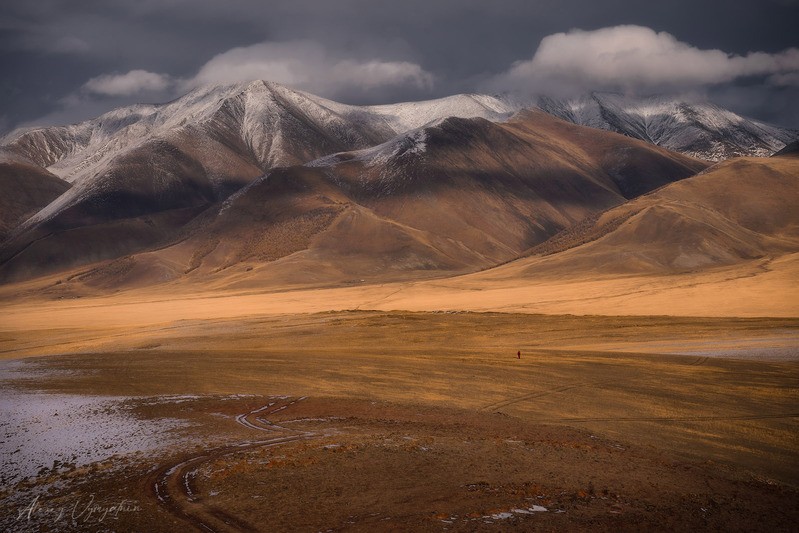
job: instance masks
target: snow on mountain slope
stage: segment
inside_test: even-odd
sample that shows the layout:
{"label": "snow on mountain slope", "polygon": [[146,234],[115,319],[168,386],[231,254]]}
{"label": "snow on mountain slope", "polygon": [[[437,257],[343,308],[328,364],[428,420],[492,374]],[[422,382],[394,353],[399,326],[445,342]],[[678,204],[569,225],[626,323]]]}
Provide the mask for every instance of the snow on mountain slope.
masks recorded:
{"label": "snow on mountain slope", "polygon": [[340,183],[335,173],[329,170],[339,163],[358,163],[363,165],[364,171],[360,174],[365,181],[367,174],[374,174],[372,181],[372,187],[381,189],[384,194],[390,194],[396,190],[405,179],[411,178],[410,170],[414,165],[418,165],[426,150],[426,144],[429,128],[441,123],[447,119],[432,122],[424,127],[410,130],[376,146],[356,151],[333,154],[307,163],[307,167],[327,169],[327,174],[333,179]]}
{"label": "snow on mountain slope", "polygon": [[[315,100],[279,85],[259,81],[246,84],[201,88],[173,102],[158,106],[135,106],[119,109],[78,125],[25,132],[7,145],[6,149],[31,159],[75,186],[27,222],[26,228],[42,223],[82,203],[105,203],[109,212],[118,209],[110,200],[146,194],[160,199],[152,209],[160,210],[185,206],[185,197],[201,196],[195,203],[212,202],[225,197],[272,167],[299,164],[332,152],[371,146],[394,134],[389,128],[376,128],[368,123],[354,124]],[[138,214],[121,210],[120,217]],[[148,211],[149,206],[141,206],[140,212]]]}
{"label": "snow on mountain slope", "polygon": [[[106,255],[154,246],[175,236],[189,216],[195,216],[205,208],[223,200],[272,168],[298,165],[332,153],[366,149],[387,141],[405,127],[425,124],[441,115],[460,114],[502,118],[507,114],[499,101],[481,96],[456,96],[434,101],[371,107],[360,107],[341,104],[269,82],[259,81],[241,84],[200,88],[164,105],[138,105],[114,110],[97,118],[71,126],[36,129],[20,133],[2,148],[8,153],[29,160],[73,186],[14,229],[4,247],[1,258],[11,257],[44,236],[81,229],[75,235],[109,226],[133,226],[142,234],[129,248],[115,242]],[[75,247],[69,254],[79,260]]]}
{"label": "snow on mountain slope", "polygon": [[[408,132],[376,146],[323,157],[305,165],[276,168],[255,179],[222,202],[203,205],[203,182],[197,181],[171,202],[176,208],[163,210],[163,198],[152,191],[152,177],[144,181],[132,165],[127,175],[138,182],[126,194],[106,201],[116,208],[111,216],[88,201],[60,212],[58,216],[22,236],[5,262],[0,262],[0,280],[13,281],[81,267],[95,271],[107,286],[115,286],[122,270],[137,280],[148,278],[150,265],[170,265],[168,279],[188,277],[204,283],[213,278],[220,282],[233,271],[247,283],[327,283],[358,279],[407,279],[474,270],[506,261],[588,216],[625,202],[628,198],[702,171],[708,164],[635,139],[600,130],[578,126],[537,110],[518,114],[503,124],[480,118],[447,118]],[[147,215],[134,216],[141,201],[157,204]],[[146,146],[147,151],[161,153],[168,147]]]}
{"label": "snow on mountain slope", "polygon": [[707,160],[716,161],[739,156],[769,156],[799,136],[799,132],[785,129],[742,117],[732,112],[710,103],[690,103],[663,96],[638,98],[606,93],[592,93],[585,96],[570,100],[557,100],[545,97],[538,100],[538,106],[549,113],[574,123],[612,131],[636,138],[682,153]]}
{"label": "snow on mountain slope", "polygon": [[[243,84],[203,87],[164,105],[138,105],[117,109],[92,120],[71,126],[35,129],[17,135],[5,148],[30,160],[74,185],[71,190],[28,222],[27,227],[41,223],[78,204],[101,197],[112,197],[121,189],[130,189],[130,168],[133,163],[143,176],[146,164],[152,166],[151,181],[143,187],[160,196],[175,196],[188,186],[194,191],[200,187],[203,199],[224,198],[270,168],[306,163],[330,153],[367,148],[386,141],[397,134],[447,116],[482,117],[497,120],[507,117],[512,110],[498,99],[480,95],[460,95],[430,101],[361,107],[337,103],[274,83],[256,81]],[[192,159],[192,176],[175,175],[176,159]]]}
{"label": "snow on mountain slope", "polygon": [[[136,105],[117,109],[92,120],[70,126],[36,129],[16,134],[1,148],[73,185],[12,231],[5,258],[47,234],[127,221],[150,232],[156,214],[164,225],[136,242],[136,246],[154,246],[163,239],[172,238],[188,218],[229,197],[272,169],[303,164],[333,155],[364,163],[370,187],[386,196],[414,183],[415,175],[404,170],[413,166],[421,177],[429,170],[417,164],[438,141],[446,144],[447,158],[465,169],[477,163],[461,157],[475,138],[468,129],[475,128],[486,135],[505,135],[480,123],[446,122],[451,117],[501,122],[532,102],[509,98],[470,94],[425,101],[374,106],[349,106],[269,82],[256,81],[242,84],[202,87],[164,105]],[[612,130],[681,152],[712,160],[740,153],[769,155],[788,141],[791,132],[742,118],[710,104],[687,104],[665,98],[631,100],[620,96],[595,94],[588,98],[566,102],[542,100],[541,107],[574,123]],[[651,161],[638,146],[635,158],[593,153],[612,162],[601,169],[627,199],[655,185],[641,178],[640,161]],[[495,168],[506,172],[509,162],[494,161]],[[579,144],[568,149],[592,152]],[[481,152],[487,161],[494,156]],[[444,125],[448,135],[439,135]]]}
{"label": "snow on mountain slope", "polygon": [[[494,121],[504,120],[520,109],[534,106],[533,102],[507,96],[502,97],[474,94],[457,95],[435,100],[372,106],[357,106],[342,104],[273,83],[257,81],[248,83],[200,88],[172,102],[160,105],[137,105],[116,109],[95,119],[69,126],[33,129],[6,138],[7,148],[20,154],[69,182],[74,183],[100,173],[114,157],[151,139],[167,136],[181,128],[212,136],[226,135],[240,138],[257,165],[264,171],[275,166],[304,163],[329,153],[364,148],[387,141],[393,136],[450,116],[465,118],[479,117]],[[594,93],[574,100],[539,99],[537,105],[543,110],[574,123],[614,131],[697,157],[714,160],[741,155],[769,155],[797,137],[797,132],[746,119],[712,104],[691,104],[664,97],[634,98],[604,93]]]}
{"label": "snow on mountain slope", "polygon": [[394,104],[390,105],[371,106],[366,108],[368,112],[381,118],[398,134],[409,130],[418,128],[449,117],[468,118],[483,118],[493,121],[500,121],[508,118],[520,108],[511,103],[489,95],[471,94],[462,94],[434,100]]}
{"label": "snow on mountain slope", "polygon": [[134,148],[152,139],[167,136],[182,128],[194,128],[198,134],[237,136],[244,140],[256,161],[263,166],[298,163],[305,156],[294,151],[313,150],[308,144],[296,148],[287,145],[288,139],[306,131],[316,129],[335,138],[341,147],[367,146],[385,138],[389,131],[362,131],[315,100],[277,84],[253,82],[248,84],[203,87],[174,101],[161,105],[139,105],[117,109],[92,120],[71,126],[39,129],[25,132],[8,144],[8,148],[22,154],[70,182],[77,182],[94,174],[122,151]]}
{"label": "snow on mountain slope", "polygon": [[[226,133],[238,133],[245,140],[260,164],[266,167],[302,163],[325,154],[318,154],[304,160],[288,145],[286,137],[296,136],[293,130],[302,127],[298,122],[306,122],[340,141],[339,150],[359,149],[385,141],[395,135],[439,119],[454,116],[467,118],[480,117],[496,120],[508,117],[515,109],[496,98],[484,95],[457,95],[436,100],[373,106],[355,106],[342,104],[269,82],[257,81],[251,83],[200,88],[172,102],[161,105],[136,105],[117,109],[91,120],[76,125],[35,129],[23,132],[8,141],[7,148],[21,154],[70,182],[80,181],[122,150],[134,147],[153,137],[166,135],[175,129],[190,126],[217,127],[228,128]],[[303,146],[312,152],[313,148],[307,140]]]}

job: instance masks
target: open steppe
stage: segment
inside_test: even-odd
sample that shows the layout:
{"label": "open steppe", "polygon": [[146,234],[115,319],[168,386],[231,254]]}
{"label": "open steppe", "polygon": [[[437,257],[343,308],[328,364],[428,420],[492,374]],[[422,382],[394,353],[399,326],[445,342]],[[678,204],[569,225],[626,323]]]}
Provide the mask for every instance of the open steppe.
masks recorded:
{"label": "open steppe", "polygon": [[[200,531],[333,531],[624,530],[656,529],[791,530],[799,518],[799,321],[795,317],[795,259],[787,257],[677,276],[503,281],[500,269],[453,279],[289,291],[194,293],[187,286],[124,292],[113,295],[66,294],[59,300],[33,293],[4,301],[0,337],[5,395],[26,398],[98,398],[107,403],[84,411],[88,421],[123,414],[138,428],[157,427],[140,450],[117,451],[117,441],[98,445],[99,461],[87,464],[62,458],[33,477],[9,479],[3,494],[3,527],[25,531],[60,530],[170,531],[191,526]],[[65,416],[81,417],[65,403],[39,411],[30,430]],[[23,461],[9,449],[3,465],[10,472]]]}

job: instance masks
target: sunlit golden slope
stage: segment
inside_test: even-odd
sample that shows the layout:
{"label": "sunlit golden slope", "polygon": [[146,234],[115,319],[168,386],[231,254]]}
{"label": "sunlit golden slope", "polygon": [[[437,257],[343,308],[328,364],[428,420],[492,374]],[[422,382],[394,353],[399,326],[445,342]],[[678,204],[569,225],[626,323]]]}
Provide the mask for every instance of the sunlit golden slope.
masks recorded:
{"label": "sunlit golden slope", "polygon": [[799,156],[787,155],[768,158],[741,158],[718,164],[701,174],[663,188],[605,212],[593,219],[568,230],[532,250],[532,256],[503,267],[524,276],[547,273],[596,273],[681,272],[732,264],[756,258],[774,257],[799,250]]}

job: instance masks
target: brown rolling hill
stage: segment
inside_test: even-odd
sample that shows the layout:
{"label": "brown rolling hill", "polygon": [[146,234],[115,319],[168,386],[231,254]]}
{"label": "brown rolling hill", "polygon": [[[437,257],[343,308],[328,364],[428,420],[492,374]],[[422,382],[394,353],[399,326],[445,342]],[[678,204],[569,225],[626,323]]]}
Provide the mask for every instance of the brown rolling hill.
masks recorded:
{"label": "brown rolling hill", "polygon": [[693,177],[667,186],[586,220],[532,249],[529,257],[496,269],[492,276],[567,275],[645,273],[680,273],[734,264],[757,258],[777,257],[799,251],[799,153],[789,152],[770,158],[739,158],[720,163]]}
{"label": "brown rolling hill", "polygon": [[[254,287],[380,281],[449,275],[486,268],[508,260],[588,216],[621,204],[640,193],[692,175],[708,166],[703,162],[616,134],[570,124],[542,112],[524,112],[503,124],[481,119],[446,119],[367,149],[328,156],[305,165],[272,170],[225,201],[205,210],[186,223],[170,245],[120,258],[79,272],[74,280],[99,287],[116,287],[184,278],[211,287]],[[23,253],[0,268],[6,278],[29,268],[31,255]]]}
{"label": "brown rolling hill", "polygon": [[51,173],[23,157],[5,152],[0,152],[0,243],[2,243],[16,227],[35,214],[70,188],[69,184]]}

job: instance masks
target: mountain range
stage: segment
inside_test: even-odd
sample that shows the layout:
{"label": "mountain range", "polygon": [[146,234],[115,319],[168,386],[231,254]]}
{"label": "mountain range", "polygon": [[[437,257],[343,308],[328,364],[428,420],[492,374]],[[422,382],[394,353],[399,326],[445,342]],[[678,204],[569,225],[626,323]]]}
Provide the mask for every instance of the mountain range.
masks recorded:
{"label": "mountain range", "polygon": [[579,98],[563,100],[542,97],[536,102],[539,108],[558,117],[573,123],[616,132],[705,160],[716,162],[734,157],[749,156],[767,157],[771,155],[784,146],[799,137],[799,131],[786,129],[743,117],[711,103],[692,103],[668,97],[659,96],[635,98],[610,93],[592,93]]}
{"label": "mountain range", "polygon": [[[188,278],[227,286],[300,285],[442,276],[488,268],[536,251],[574,253],[571,244],[606,240],[634,222],[679,234],[696,234],[689,208],[665,194],[683,185],[750,171],[770,187],[773,173],[790,175],[792,156],[727,161],[696,177],[716,160],[741,155],[770,155],[795,139],[795,132],[748,120],[710,104],[689,104],[666,99],[631,99],[599,94],[572,101],[541,100],[530,110],[506,97],[464,94],[432,101],[376,106],[347,106],[267,81],[202,88],[168,104],[124,107],[77,125],[29,130],[6,138],[0,150],[0,182],[5,200],[0,205],[0,278],[6,282],[64,273],[76,281],[103,288]],[[736,233],[726,225],[731,214],[714,209],[721,216],[703,222],[715,240],[729,238],[708,260],[692,256],[639,262],[653,268],[689,268],[794,248],[791,223],[768,226],[774,238],[755,239],[749,226]],[[787,176],[774,203],[795,200],[796,188]],[[711,200],[686,185],[699,213]],[[756,197],[764,193],[733,184],[731,189]],[[626,236],[628,240],[647,232],[639,229]]]}

